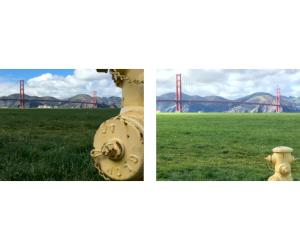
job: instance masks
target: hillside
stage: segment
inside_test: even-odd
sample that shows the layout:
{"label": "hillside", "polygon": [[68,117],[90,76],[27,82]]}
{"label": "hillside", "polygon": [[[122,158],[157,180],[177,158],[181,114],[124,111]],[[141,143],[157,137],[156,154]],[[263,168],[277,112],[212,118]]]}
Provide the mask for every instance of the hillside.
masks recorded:
{"label": "hillside", "polygon": [[[92,108],[93,106],[92,101],[93,103],[93,97],[85,94],[78,94],[78,95],[65,99],[58,99],[50,96],[46,96],[42,97],[25,95],[24,97],[26,101],[25,102],[25,107],[28,108],[48,107],[57,108]],[[97,108],[121,108],[121,98],[113,96],[114,97],[97,97]],[[12,95],[0,97],[0,108],[15,108],[19,107],[19,100],[20,94],[13,94]]]}

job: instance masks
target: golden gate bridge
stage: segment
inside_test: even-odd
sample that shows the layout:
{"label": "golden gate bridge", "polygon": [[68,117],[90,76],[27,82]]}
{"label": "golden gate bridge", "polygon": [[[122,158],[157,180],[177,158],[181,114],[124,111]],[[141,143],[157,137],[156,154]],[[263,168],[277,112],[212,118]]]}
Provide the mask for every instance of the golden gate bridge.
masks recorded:
{"label": "golden gate bridge", "polygon": [[279,113],[281,109],[280,110],[281,104],[281,90],[277,86],[276,93],[275,103],[271,103],[253,102],[242,101],[236,100],[238,101],[232,100],[184,100],[182,97],[182,75],[180,74],[176,74],[176,92],[175,99],[157,99],[156,101],[157,103],[162,102],[172,102],[176,103],[176,112],[183,112],[182,108],[184,103],[214,103],[235,104],[240,104],[253,105],[274,106],[276,107],[276,112]]}
{"label": "golden gate bridge", "polygon": [[14,101],[19,100],[19,108],[24,109],[25,107],[25,102],[30,101],[48,102],[57,103],[65,103],[84,104],[92,104],[93,106],[91,107],[96,108],[97,108],[97,92],[95,91],[93,91],[92,100],[91,102],[87,101],[82,101],[66,100],[62,100],[44,99],[33,99],[35,98],[30,99],[26,99],[25,97],[25,93],[24,80],[20,80],[20,91],[19,98],[9,98],[3,97],[5,98],[0,98],[0,100],[7,101]]}

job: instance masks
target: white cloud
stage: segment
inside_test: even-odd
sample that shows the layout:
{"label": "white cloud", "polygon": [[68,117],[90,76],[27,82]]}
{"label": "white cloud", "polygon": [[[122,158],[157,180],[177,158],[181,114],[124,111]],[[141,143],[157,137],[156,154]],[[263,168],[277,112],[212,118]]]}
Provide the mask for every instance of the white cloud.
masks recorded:
{"label": "white cloud", "polygon": [[12,94],[18,93],[19,90],[17,89],[18,87],[16,89],[16,84],[14,83],[7,83],[3,82],[5,83],[0,83],[0,97],[2,96],[6,96]]}
{"label": "white cloud", "polygon": [[175,77],[176,73],[182,73],[182,84],[183,92],[190,95],[198,95],[202,96],[219,95],[228,98],[236,98],[257,92],[267,92],[275,95],[276,87],[279,86],[283,95],[290,96],[300,96],[300,70],[242,70],[200,70],[195,69],[189,70],[172,70],[157,70],[157,95],[170,92],[175,92]]}
{"label": "white cloud", "polygon": [[106,77],[107,79],[107,74],[99,73],[94,69],[76,69],[74,72],[74,77],[76,77],[78,79],[91,81],[96,80],[100,80],[104,78],[102,77]]}
{"label": "white cloud", "polygon": [[[98,73],[97,74],[96,70],[88,69],[78,69],[74,71],[74,74],[65,76],[56,75],[49,73],[43,74],[33,78],[29,79],[25,84],[25,94],[29,95],[42,96],[52,96],[58,98],[67,98],[73,96],[77,94],[85,94],[92,95],[93,90],[97,91],[97,95],[102,97],[117,96],[121,96],[121,92],[120,88],[116,87],[112,80],[110,74]],[[18,84],[0,84],[0,90],[1,96],[10,94],[15,93],[19,93]]]}

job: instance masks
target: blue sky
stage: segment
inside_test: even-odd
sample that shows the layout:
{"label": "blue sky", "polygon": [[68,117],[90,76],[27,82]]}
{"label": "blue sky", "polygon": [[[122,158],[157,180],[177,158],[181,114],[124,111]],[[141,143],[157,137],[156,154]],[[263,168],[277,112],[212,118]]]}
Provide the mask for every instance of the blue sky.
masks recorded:
{"label": "blue sky", "polygon": [[26,80],[28,80],[34,77],[36,77],[43,74],[50,73],[56,75],[66,76],[70,74],[73,74],[74,70],[75,69],[0,69],[0,77],[3,79],[13,80],[17,81],[21,79]]}
{"label": "blue sky", "polygon": [[92,95],[93,90],[97,91],[97,95],[102,97],[121,96],[121,90],[115,86],[110,74],[99,73],[94,69],[0,69],[0,96],[6,96],[20,92],[19,91],[19,80],[25,80],[25,94],[37,96],[52,96],[58,98],[67,98],[79,94],[85,94]]}
{"label": "blue sky", "polygon": [[175,92],[175,78],[177,73],[182,73],[182,88],[183,92],[190,95],[211,96],[221,96],[227,98],[238,98],[257,92],[266,92],[274,95],[276,90],[277,86],[281,88],[282,95],[289,96],[300,97],[300,69],[161,69],[157,71],[157,95],[171,92]]}

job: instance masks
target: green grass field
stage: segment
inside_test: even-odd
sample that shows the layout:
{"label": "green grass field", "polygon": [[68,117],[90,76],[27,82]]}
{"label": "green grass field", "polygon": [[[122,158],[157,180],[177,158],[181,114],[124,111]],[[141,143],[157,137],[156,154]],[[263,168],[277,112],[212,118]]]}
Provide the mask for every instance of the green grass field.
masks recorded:
{"label": "green grass field", "polygon": [[[237,113],[233,114],[227,113],[201,113],[163,114],[157,114],[157,180],[203,180],[236,181],[240,180],[251,181],[259,181],[266,180],[272,173],[267,167],[264,157],[271,153],[272,148],[283,145],[291,147],[295,150],[293,154],[296,158],[300,158],[300,114],[294,113],[282,113],[278,114],[270,113],[261,113],[255,114]],[[300,163],[297,162],[292,165],[293,176],[295,180],[300,180]]]}
{"label": "green grass field", "polygon": [[66,110],[58,109],[49,110],[27,109],[24,110],[12,109],[0,110],[0,180],[41,181],[47,180],[82,181],[91,180],[95,181],[103,179],[99,176],[98,172],[93,166],[90,154],[93,142],[93,137],[99,125],[107,119],[119,113],[119,110],[113,109],[70,109]]}

